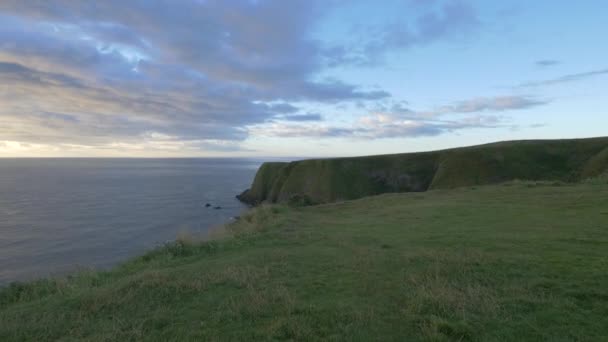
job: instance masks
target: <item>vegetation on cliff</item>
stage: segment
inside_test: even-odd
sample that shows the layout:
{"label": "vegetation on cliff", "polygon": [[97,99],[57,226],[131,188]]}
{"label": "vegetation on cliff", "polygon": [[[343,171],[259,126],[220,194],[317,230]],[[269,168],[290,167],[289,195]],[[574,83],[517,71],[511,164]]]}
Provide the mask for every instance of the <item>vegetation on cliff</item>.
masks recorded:
{"label": "vegetation on cliff", "polygon": [[239,196],[241,200],[251,204],[285,202],[325,203],[353,199],[385,193],[400,192],[417,192],[435,189],[446,189],[467,186],[493,184],[517,179],[573,182],[596,176],[608,170],[608,138],[592,138],[594,139],[520,141],[508,142],[431,152],[344,158],[305,160],[288,163],[266,163],[261,166],[250,189]]}

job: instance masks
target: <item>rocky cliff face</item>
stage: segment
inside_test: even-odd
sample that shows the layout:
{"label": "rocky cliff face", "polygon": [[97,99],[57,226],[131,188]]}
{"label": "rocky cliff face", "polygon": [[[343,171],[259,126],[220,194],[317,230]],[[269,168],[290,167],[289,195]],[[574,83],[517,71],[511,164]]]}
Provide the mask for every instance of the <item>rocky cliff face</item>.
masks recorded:
{"label": "rocky cliff face", "polygon": [[542,180],[570,182],[596,176],[608,170],[608,138],[544,141],[524,141],[506,142],[463,148],[432,152],[345,158],[305,160],[288,163],[264,163],[257,172],[251,188],[236,196],[243,202],[254,205],[264,202],[291,202],[303,204],[323,203],[361,198],[367,196],[393,192],[416,192],[437,189],[498,183],[515,179],[526,180]]}

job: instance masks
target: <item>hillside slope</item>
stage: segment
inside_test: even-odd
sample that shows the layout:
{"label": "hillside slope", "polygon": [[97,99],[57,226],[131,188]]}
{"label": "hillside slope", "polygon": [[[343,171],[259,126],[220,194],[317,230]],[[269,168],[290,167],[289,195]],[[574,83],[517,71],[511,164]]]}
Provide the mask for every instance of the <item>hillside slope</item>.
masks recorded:
{"label": "hillside slope", "polygon": [[608,179],[595,183],[559,185],[514,182],[500,185],[375,196],[354,201],[299,208],[283,206],[259,206],[229,227],[224,238],[203,243],[181,241],[142,256],[108,272],[87,272],[69,278],[14,285],[0,290],[0,341],[406,341],[606,341],[608,337],[608,206]]}
{"label": "hillside slope", "polygon": [[399,192],[418,192],[434,189],[445,189],[466,186],[492,184],[518,179],[523,180],[541,180],[571,182],[596,176],[608,170],[608,138],[594,138],[590,139],[521,141],[508,142],[431,152],[344,158],[305,160],[288,163],[266,163],[261,166],[250,188],[237,197],[246,203],[279,202],[296,201],[308,203],[325,203],[343,200],[349,200],[377,194]]}

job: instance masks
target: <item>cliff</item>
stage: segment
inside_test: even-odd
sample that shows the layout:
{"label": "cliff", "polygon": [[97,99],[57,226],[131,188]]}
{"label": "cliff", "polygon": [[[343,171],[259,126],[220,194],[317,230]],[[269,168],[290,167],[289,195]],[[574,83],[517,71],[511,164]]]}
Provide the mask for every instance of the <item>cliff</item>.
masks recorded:
{"label": "cliff", "polygon": [[343,158],[305,160],[286,163],[265,163],[260,167],[250,188],[237,197],[244,202],[254,205],[264,202],[293,202],[303,204],[323,203],[355,199],[367,196],[393,192],[419,192],[434,189],[442,189],[499,183],[515,179],[572,182],[596,176],[608,171],[608,138],[593,138],[589,139],[516,141],[430,152]]}

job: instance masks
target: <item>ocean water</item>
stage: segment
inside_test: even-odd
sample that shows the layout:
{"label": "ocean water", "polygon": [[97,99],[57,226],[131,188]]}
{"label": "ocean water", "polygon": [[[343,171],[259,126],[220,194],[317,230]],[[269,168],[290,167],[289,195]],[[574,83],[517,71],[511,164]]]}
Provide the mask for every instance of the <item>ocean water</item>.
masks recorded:
{"label": "ocean water", "polygon": [[[238,159],[0,159],[0,285],[52,275],[60,275],[86,268],[107,268],[176,238],[182,232],[204,233],[211,227],[227,222],[247,208],[233,197],[249,186],[261,161]],[[206,202],[223,208],[219,210],[205,207]]]}

